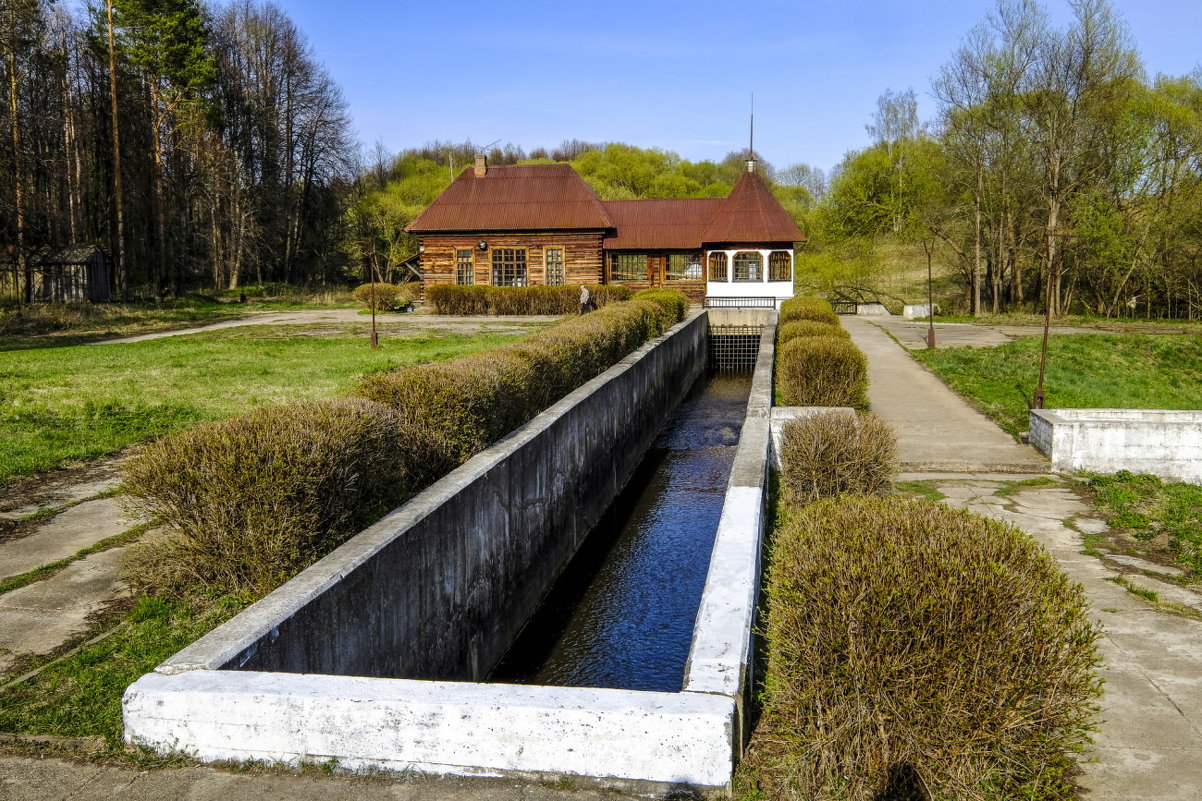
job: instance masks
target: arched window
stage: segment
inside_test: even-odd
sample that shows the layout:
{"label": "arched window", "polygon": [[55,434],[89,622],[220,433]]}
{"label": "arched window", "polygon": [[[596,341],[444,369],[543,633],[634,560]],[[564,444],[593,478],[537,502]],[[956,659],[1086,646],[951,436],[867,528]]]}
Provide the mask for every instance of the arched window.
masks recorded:
{"label": "arched window", "polygon": [[769,281],[788,281],[792,280],[791,267],[791,255],[788,251],[778,250],[770,253],[769,258]]}
{"label": "arched window", "polygon": [[733,262],[734,281],[739,282],[762,281],[762,256],[759,252],[743,251],[735,254]]}
{"label": "arched window", "polygon": [[712,282],[725,282],[729,281],[728,272],[728,261],[726,252],[715,251],[709,254],[709,269],[708,280]]}

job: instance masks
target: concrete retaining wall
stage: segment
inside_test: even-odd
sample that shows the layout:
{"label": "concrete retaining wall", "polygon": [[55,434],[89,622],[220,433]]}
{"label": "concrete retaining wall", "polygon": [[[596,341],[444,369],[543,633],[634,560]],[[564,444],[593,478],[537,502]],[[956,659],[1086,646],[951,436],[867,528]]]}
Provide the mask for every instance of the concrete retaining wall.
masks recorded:
{"label": "concrete retaining wall", "polygon": [[[277,653],[271,663],[348,664],[354,660],[329,651],[352,646],[355,637],[334,627],[366,624],[372,637],[391,635],[378,606],[318,600],[389,585],[388,571],[405,566],[389,553],[391,544],[420,520],[431,519],[436,501],[465,506],[458,494],[478,475],[471,462],[270,596],[141,678],[124,695],[126,741],[165,752],[183,752],[203,761],[333,762],[340,767],[547,779],[565,776],[639,792],[688,791],[702,795],[729,796],[734,766],[750,733],[747,711],[754,677],[752,632],[758,596],[768,453],[775,314],[762,339],[748,408],[698,613],[682,693],[464,683],[247,670],[253,660],[267,661],[262,651]],[[585,441],[555,446],[569,451],[561,457],[543,454],[565,470],[565,462],[593,458],[608,472],[629,460],[637,463],[646,446],[630,445],[627,453],[602,437],[602,429],[625,428],[642,415],[604,390],[604,384],[647,360],[646,373],[625,391],[661,399],[686,390],[704,363],[705,313],[681,325],[664,341],[646,347],[479,458],[505,471],[480,501],[504,508],[534,503],[498,500],[521,475],[516,469],[500,467],[509,447],[540,440],[534,432],[572,425],[558,420],[580,405],[611,423],[594,422],[570,434]],[[489,586],[428,587],[426,593],[456,599],[452,617]],[[487,568],[488,558],[467,552],[481,541],[455,547],[446,558],[461,565],[471,562]],[[440,638],[441,630],[417,632],[421,639],[399,644],[403,651],[422,651]],[[548,488],[565,479],[530,462],[517,462]],[[461,526],[484,518],[464,509]],[[439,574],[445,581],[469,575],[462,570]],[[592,509],[593,496],[567,499]],[[523,538],[506,528],[501,536],[507,543]],[[556,515],[546,504],[537,504],[535,514]],[[311,636],[294,617],[320,628]],[[311,640],[328,637],[341,645],[322,645]],[[486,660],[478,656],[473,673],[480,673]],[[389,614],[401,613],[387,600]]]}
{"label": "concrete retaining wall", "polygon": [[1124,470],[1155,475],[1168,480],[1202,483],[1202,411],[1135,410],[1119,409],[1043,409],[1030,412],[1030,443],[1051,459],[1053,469],[1059,472],[1088,471],[1102,473],[1113,473]]}
{"label": "concrete retaining wall", "polygon": [[625,484],[659,430],[703,369],[708,319],[698,311],[662,338],[647,344],[363,532],[258,603],[165,662],[157,671],[167,673],[196,669],[230,669],[405,678],[480,680],[498,661],[578,546]]}

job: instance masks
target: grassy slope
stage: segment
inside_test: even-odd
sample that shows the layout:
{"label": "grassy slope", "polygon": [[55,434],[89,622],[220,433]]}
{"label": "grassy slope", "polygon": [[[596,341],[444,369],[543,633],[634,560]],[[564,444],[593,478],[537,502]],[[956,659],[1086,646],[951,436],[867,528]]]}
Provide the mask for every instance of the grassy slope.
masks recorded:
{"label": "grassy slope", "polygon": [[209,333],[124,344],[0,352],[0,484],[16,475],[37,473],[71,461],[94,459],[137,442],[175,431],[202,420],[223,418],[255,406],[345,394],[361,374],[404,364],[448,358],[517,339],[513,336],[444,336],[386,340],[383,349],[372,351],[362,336],[308,336],[300,326],[273,328],[251,326]]}
{"label": "grassy slope", "polygon": [[[1051,336],[1045,381],[1048,408],[1109,408],[1202,409],[1202,336],[1128,334],[1124,335],[1081,334]],[[945,381],[1013,435],[1028,429],[1028,407],[1037,382],[1041,338],[1032,336],[992,348],[955,348],[914,351],[913,355],[940,375]]]}

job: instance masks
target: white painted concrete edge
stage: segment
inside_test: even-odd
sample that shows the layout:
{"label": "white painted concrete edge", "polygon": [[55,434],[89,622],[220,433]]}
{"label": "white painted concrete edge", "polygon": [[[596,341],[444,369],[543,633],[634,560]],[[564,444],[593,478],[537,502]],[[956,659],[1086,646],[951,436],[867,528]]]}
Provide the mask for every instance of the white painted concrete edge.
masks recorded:
{"label": "white painted concrete edge", "polygon": [[704,311],[692,310],[683,321],[659,337],[644,344],[609,369],[575,390],[503,439],[476,455],[428,488],[352,538],[282,586],[220,626],[178,652],[155,668],[156,672],[170,674],[199,669],[212,670],[244,663],[260,640],[270,637],[280,624],[375,555],[390,542],[451,498],[467,485],[554,422],[562,413],[593,393],[599,387],[629,369],[663,341],[690,325]]}
{"label": "white painted concrete edge", "polygon": [[806,407],[792,406],[794,407],[773,407],[770,414],[771,426],[771,457],[774,468],[778,471],[782,470],[781,452],[782,454],[784,428],[788,422],[830,412],[845,414],[855,417],[857,412],[851,407],[820,407],[816,406]]}
{"label": "white painted concrete edge", "polygon": [[776,313],[770,318],[761,339],[748,406],[716,535],[685,671],[684,691],[688,693],[712,693],[738,700],[753,679],[752,629],[758,605],[769,441],[769,426]]}
{"label": "white painted concrete edge", "polygon": [[732,775],[734,700],[714,695],[402,680],[333,676],[201,670],[172,675],[146,674],[127,689],[124,700],[128,743],[183,753],[203,761],[227,760],[281,762],[289,764],[334,762],[347,769],[372,768],[467,775],[565,774],[711,788],[728,786]]}

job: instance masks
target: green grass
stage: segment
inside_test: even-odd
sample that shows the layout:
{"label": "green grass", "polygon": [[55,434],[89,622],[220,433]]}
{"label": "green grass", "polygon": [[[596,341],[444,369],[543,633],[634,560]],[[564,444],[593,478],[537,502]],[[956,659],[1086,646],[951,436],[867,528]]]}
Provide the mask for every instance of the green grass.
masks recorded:
{"label": "green grass", "polygon": [[0,351],[33,349],[74,345],[114,338],[186,328],[243,317],[249,308],[240,304],[220,303],[210,299],[187,299],[159,304],[38,304],[33,306],[0,308]]}
{"label": "green grass", "polygon": [[48,665],[33,677],[0,693],[0,732],[75,737],[99,736],[104,738],[110,752],[120,753],[122,746],[121,698],[126,687],[168,657],[233,615],[241,606],[236,603],[217,603],[204,612],[157,598],[141,598],[121,619],[112,635]]}
{"label": "green grass", "polygon": [[[1107,408],[1202,409],[1202,337],[1175,335],[1122,334],[1055,335],[1050,338],[1045,383],[1048,408]],[[1028,429],[1029,404],[1038,379],[1040,337],[1030,336],[993,348],[954,348],[915,351],[911,353],[1012,435]]]}
{"label": "green grass", "polygon": [[1011,497],[1020,493],[1028,489],[1046,487],[1060,486],[1061,482],[1050,477],[1044,476],[1039,476],[1033,478],[1009,482],[994,492],[995,497]]}
{"label": "green grass", "polygon": [[1137,539],[1147,541],[1163,534],[1167,537],[1169,550],[1177,561],[1189,567],[1195,576],[1202,576],[1202,486],[1177,482],[1165,482],[1152,475],[1135,475],[1125,470],[1110,476],[1097,475],[1089,477],[1088,486],[1093,491],[1095,508],[1104,516],[1111,527],[1126,529]]}
{"label": "green grass", "polygon": [[303,326],[248,327],[124,344],[0,352],[0,486],[15,476],[37,474],[68,463],[95,459],[141,441],[176,431],[201,421],[224,418],[263,405],[346,394],[361,374],[419,362],[442,360],[516,340],[516,335],[438,336],[386,338],[378,351],[368,348],[365,333],[315,336]]}

